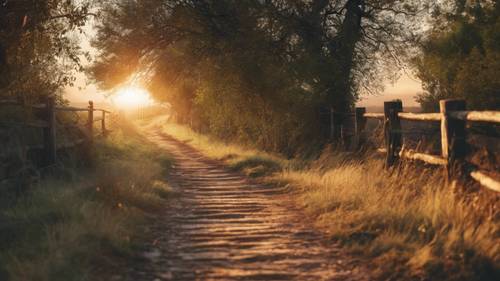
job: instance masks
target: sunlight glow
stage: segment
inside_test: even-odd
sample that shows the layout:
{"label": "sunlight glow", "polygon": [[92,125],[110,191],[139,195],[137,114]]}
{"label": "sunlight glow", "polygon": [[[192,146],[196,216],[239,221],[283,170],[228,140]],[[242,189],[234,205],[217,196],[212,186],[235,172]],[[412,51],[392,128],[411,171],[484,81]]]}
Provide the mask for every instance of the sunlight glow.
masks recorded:
{"label": "sunlight glow", "polygon": [[149,106],[154,103],[148,91],[142,88],[133,86],[127,86],[127,87],[120,88],[112,98],[114,104],[118,107],[124,109],[131,109],[141,107]]}

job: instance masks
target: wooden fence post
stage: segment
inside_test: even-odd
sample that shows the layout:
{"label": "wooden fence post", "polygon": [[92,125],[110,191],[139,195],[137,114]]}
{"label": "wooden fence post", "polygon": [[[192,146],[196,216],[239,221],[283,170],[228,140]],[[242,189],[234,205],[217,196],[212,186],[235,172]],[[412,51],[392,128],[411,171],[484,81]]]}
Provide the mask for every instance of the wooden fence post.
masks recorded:
{"label": "wooden fence post", "polygon": [[46,103],[46,115],[45,115],[48,126],[43,130],[44,143],[45,159],[45,165],[49,166],[55,164],[57,159],[56,134],[56,126],[55,103],[55,97],[48,97]]}
{"label": "wooden fence post", "polygon": [[89,136],[89,142],[92,142],[93,140],[93,126],[94,120],[93,116],[94,110],[94,105],[93,101],[89,101],[88,114],[87,128]]}
{"label": "wooden fence post", "polygon": [[102,116],[101,125],[103,137],[106,137],[107,133],[106,126],[106,113],[103,109],[102,114]]}
{"label": "wooden fence post", "polygon": [[83,158],[85,159],[86,165],[91,166],[93,166],[93,138],[94,112],[94,105],[93,101],[89,101],[88,112],[88,118],[86,126],[88,137],[87,135],[87,140],[84,146],[84,154]]}
{"label": "wooden fence post", "polygon": [[399,153],[401,148],[402,143],[401,122],[398,113],[403,111],[403,106],[401,101],[391,101],[387,102],[384,102],[384,114],[385,118],[384,127],[385,141],[387,153],[386,158],[386,168],[393,166],[399,157]]}
{"label": "wooden fence post", "polygon": [[356,108],[355,109],[355,133],[356,137],[355,142],[356,149],[360,149],[359,148],[364,141],[362,136],[363,132],[365,129],[367,120],[365,116],[363,115],[367,112],[365,107],[358,107]]}
{"label": "wooden fence post", "polygon": [[441,126],[441,135],[442,157],[448,161],[447,169],[446,170],[448,179],[450,179],[453,174],[461,172],[459,168],[461,161],[465,159],[467,151],[466,138],[466,121],[450,118],[449,115],[450,111],[466,111],[466,104],[465,100],[459,99],[440,100]]}

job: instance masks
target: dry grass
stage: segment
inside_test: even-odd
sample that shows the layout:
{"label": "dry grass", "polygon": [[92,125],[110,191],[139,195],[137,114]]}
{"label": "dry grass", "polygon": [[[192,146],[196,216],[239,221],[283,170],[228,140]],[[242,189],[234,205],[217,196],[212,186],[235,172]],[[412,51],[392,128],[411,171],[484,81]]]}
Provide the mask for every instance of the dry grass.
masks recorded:
{"label": "dry grass", "polygon": [[[172,195],[170,188],[164,181],[165,172],[170,165],[170,159],[147,143],[131,130],[130,126],[125,126],[115,131],[107,141],[98,141],[96,151],[96,169],[84,170],[69,163],[61,163],[60,169],[53,174],[71,174],[71,177],[49,178],[32,187],[29,192],[18,198],[11,197],[7,206],[3,205],[0,210],[0,280],[24,281],[33,280],[50,281],[95,280],[91,273],[97,268],[113,267],[118,259],[131,253],[141,225],[145,222],[148,215],[165,204],[164,200]],[[1,194],[4,199],[9,194]]]}
{"label": "dry grass", "polygon": [[163,131],[197,148],[210,157],[227,161],[228,165],[248,171],[259,167],[266,169],[261,163],[270,162],[271,170],[258,172],[256,176],[265,175],[264,180],[277,184],[289,185],[295,191],[297,203],[303,206],[319,227],[354,252],[369,258],[381,280],[493,280],[500,280],[500,215],[497,208],[498,196],[487,192],[466,195],[454,193],[449,187],[445,187],[439,170],[421,169],[411,163],[391,172],[386,171],[381,160],[366,155],[361,159],[327,150],[317,161],[309,162],[286,160],[278,156],[221,142],[198,134],[182,126],[160,122]]}
{"label": "dry grass", "polygon": [[430,278],[434,280],[498,280],[500,273],[498,266],[500,261],[500,222],[494,203],[479,196],[465,196],[454,193],[448,188],[443,187],[441,172],[429,170],[421,170],[415,173],[415,166],[408,166],[392,173],[385,171],[380,160],[345,162],[321,172],[315,169],[299,171],[284,171],[275,176],[275,180],[289,183],[302,191],[299,200],[310,214],[316,217],[317,224],[331,235],[355,251],[373,258],[382,279],[404,280],[409,275]]}
{"label": "dry grass", "polygon": [[160,117],[153,120],[146,120],[143,127],[147,128],[156,128],[169,135],[173,136],[177,139],[190,145],[195,147],[210,158],[224,161],[232,168],[245,173],[250,176],[255,177],[267,175],[282,169],[283,167],[291,165],[291,162],[277,155],[249,148],[244,148],[241,146],[223,142],[205,135],[199,134],[184,126],[168,122],[167,117]]}

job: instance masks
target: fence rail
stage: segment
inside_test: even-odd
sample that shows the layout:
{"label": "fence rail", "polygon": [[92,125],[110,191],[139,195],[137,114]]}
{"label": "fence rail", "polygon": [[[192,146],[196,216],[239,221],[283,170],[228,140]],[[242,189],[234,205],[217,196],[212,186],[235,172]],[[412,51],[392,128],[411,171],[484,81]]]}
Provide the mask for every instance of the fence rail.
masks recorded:
{"label": "fence rail", "polygon": [[441,121],[441,114],[437,113],[424,113],[420,114],[412,113],[408,113],[400,112],[399,114],[398,112],[398,117],[405,120],[418,121]]}
{"label": "fence rail", "polygon": [[448,162],[447,159],[444,158],[440,156],[433,155],[422,153],[420,153],[410,149],[406,149],[402,148],[399,153],[399,157],[408,159],[413,160],[417,160],[425,162],[428,164],[437,165],[441,165],[446,166]]}
{"label": "fence rail", "polygon": [[[9,122],[1,121],[0,125],[13,126],[31,127],[43,129],[43,145],[37,145],[25,146],[26,149],[44,149],[44,165],[50,166],[56,163],[57,157],[57,150],[70,148],[85,144],[89,147],[92,145],[94,136],[93,128],[95,122],[100,122],[102,135],[104,137],[110,132],[106,126],[106,116],[112,113],[107,110],[94,108],[94,102],[89,100],[89,106],[86,108],[55,106],[55,98],[49,97],[44,104],[24,105],[14,100],[0,100],[0,106],[10,105],[15,106],[22,106],[42,110],[44,114],[43,120],[39,120],[22,122]],[[85,138],[78,139],[68,142],[63,142],[59,143],[57,140],[56,126],[57,128],[56,112],[87,112],[87,120],[84,129],[80,126],[69,126],[79,128],[84,132]],[[101,112],[101,117],[94,119],[94,112]]]}
{"label": "fence rail", "polygon": [[[464,100],[449,99],[440,101],[440,113],[413,113],[403,112],[403,105],[401,101],[389,101],[384,103],[384,113],[366,113],[366,108],[356,108],[354,114],[348,114],[331,112],[330,136],[344,136],[344,133],[353,129],[343,127],[351,124],[342,121],[353,115],[355,116],[355,142],[360,143],[368,119],[375,119],[383,121],[385,147],[376,150],[386,155],[386,167],[393,166],[400,159],[407,159],[445,167],[446,177],[450,178],[466,172],[461,168],[465,162],[467,152],[466,141],[466,122],[479,122],[500,124],[500,111],[466,111],[466,104]],[[441,138],[441,155],[435,155],[417,152],[413,150],[405,148],[403,144],[403,132],[401,120],[428,122],[440,122]],[[477,170],[467,174],[483,186],[494,191],[500,192],[500,182],[484,171]],[[340,116],[341,121],[334,120],[336,116]],[[339,129],[341,132],[334,131]]]}
{"label": "fence rail", "polygon": [[367,113],[363,114],[363,117],[368,118],[380,119],[384,119],[384,114],[380,113]]}
{"label": "fence rail", "polygon": [[454,112],[450,112],[449,115],[450,117],[466,121],[485,122],[500,123],[500,112],[498,111],[456,111]]}

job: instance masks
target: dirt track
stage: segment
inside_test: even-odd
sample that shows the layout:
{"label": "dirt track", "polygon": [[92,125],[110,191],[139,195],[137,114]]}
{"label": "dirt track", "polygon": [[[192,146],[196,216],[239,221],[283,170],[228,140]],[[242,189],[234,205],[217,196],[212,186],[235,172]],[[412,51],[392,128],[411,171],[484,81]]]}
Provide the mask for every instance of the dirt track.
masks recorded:
{"label": "dirt track", "polygon": [[189,146],[168,136],[153,132],[147,137],[167,150],[175,157],[176,163],[170,176],[171,183],[180,194],[179,198],[174,199],[162,219],[153,228],[153,238],[141,254],[146,261],[134,263],[127,271],[127,277],[116,278],[122,280],[320,280],[370,280],[365,271],[357,267],[358,263],[346,257],[338,247],[312,228],[291,205],[287,195],[281,189],[267,187],[254,183],[237,173],[230,171],[217,162],[208,159]]}

